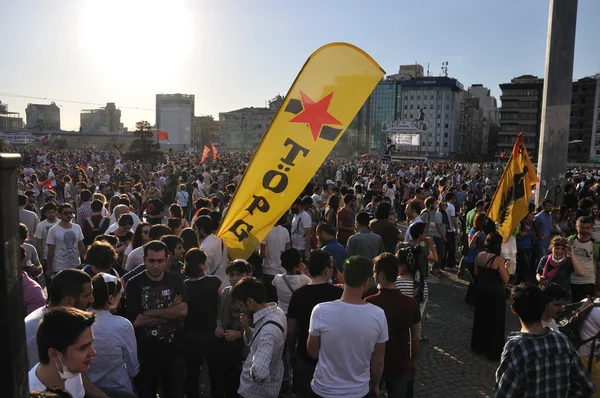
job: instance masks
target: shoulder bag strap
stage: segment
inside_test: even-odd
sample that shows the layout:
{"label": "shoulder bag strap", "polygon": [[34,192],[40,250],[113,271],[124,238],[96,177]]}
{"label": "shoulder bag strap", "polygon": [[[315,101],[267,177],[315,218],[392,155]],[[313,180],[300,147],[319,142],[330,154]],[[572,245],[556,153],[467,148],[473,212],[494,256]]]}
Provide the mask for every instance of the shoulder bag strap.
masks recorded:
{"label": "shoulder bag strap", "polygon": [[285,283],[293,295],[294,290],[291,285],[287,278],[286,279],[286,275],[282,275],[282,278]]}
{"label": "shoulder bag strap", "polygon": [[250,347],[251,347],[253,343],[258,336],[259,334],[266,325],[270,324],[274,325],[280,329],[283,334],[284,332],[284,328],[278,323],[274,321],[268,321],[264,323],[254,335],[249,346]]}
{"label": "shoulder bag strap", "polygon": [[221,241],[221,256],[222,254],[221,261],[215,269],[210,275],[215,275],[215,273],[219,270],[224,254],[224,243],[222,238]]}

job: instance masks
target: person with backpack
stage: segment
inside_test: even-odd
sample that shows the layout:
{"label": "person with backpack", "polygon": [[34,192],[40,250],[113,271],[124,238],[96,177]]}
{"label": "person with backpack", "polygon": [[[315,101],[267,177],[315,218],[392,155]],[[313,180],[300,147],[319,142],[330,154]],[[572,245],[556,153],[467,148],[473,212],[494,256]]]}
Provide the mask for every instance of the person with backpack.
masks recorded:
{"label": "person with backpack", "polygon": [[595,241],[592,237],[592,228],[593,220],[589,217],[584,217],[577,218],[576,226],[577,234],[567,238],[567,243],[572,246],[575,256],[581,265],[584,271],[584,275],[572,275],[570,288],[573,302],[578,302],[589,296],[595,296],[597,291],[596,284],[596,274],[597,276],[600,257],[600,241]]}
{"label": "person with backpack", "polygon": [[539,282],[546,281],[556,284],[568,291],[571,284],[571,275],[574,273],[579,276],[584,276],[584,270],[578,259],[574,252],[573,247],[568,243],[567,239],[557,236],[552,239],[549,247],[550,253],[540,259],[536,273],[536,278]]}
{"label": "person with backpack", "polygon": [[545,309],[546,301],[544,294],[537,286],[522,284],[513,288],[510,297],[511,311],[519,316],[522,330],[510,334],[502,352],[501,361],[496,373],[494,392],[495,397],[529,397],[544,398],[567,397],[591,397],[596,389],[573,345],[565,335],[557,331],[542,326],[542,316]]}
{"label": "person with backpack", "polygon": [[81,222],[81,226],[84,238],[84,244],[87,246],[91,245],[96,237],[105,233],[110,224],[110,219],[102,215],[103,204],[101,200],[96,199],[91,202],[91,207],[92,215]]}

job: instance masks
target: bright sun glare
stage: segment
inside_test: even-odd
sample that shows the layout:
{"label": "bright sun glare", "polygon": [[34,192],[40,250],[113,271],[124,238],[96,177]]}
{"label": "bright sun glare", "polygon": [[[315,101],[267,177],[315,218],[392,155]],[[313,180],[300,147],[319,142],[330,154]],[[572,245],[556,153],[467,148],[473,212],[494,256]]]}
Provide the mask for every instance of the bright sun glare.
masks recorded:
{"label": "bright sun glare", "polygon": [[160,81],[166,78],[166,74],[176,74],[192,53],[193,39],[192,14],[186,5],[186,0],[107,0],[91,0],[83,2],[79,22],[79,37],[80,43],[92,64],[105,73],[112,76],[117,81],[142,81],[149,78]]}

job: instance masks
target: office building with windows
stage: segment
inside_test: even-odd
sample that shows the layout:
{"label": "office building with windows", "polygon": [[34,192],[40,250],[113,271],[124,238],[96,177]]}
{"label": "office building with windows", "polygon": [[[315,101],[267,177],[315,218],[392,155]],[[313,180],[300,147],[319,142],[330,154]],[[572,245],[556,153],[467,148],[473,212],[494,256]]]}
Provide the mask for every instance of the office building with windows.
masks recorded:
{"label": "office building with windows", "polygon": [[3,104],[0,100],[0,131],[5,132],[9,132],[13,130],[23,129],[23,119],[18,112],[9,112],[7,104]]}
{"label": "office building with windows", "polygon": [[93,132],[114,133],[123,131],[123,125],[120,120],[121,116],[121,112],[120,109],[116,108],[115,103],[107,103],[106,107],[97,109],[82,110],[80,114],[80,132]]}
{"label": "office building with windows", "polygon": [[260,142],[275,115],[276,110],[260,107],[248,107],[232,111],[219,113],[219,146],[222,151],[254,151]]}
{"label": "office building with windows", "polygon": [[60,108],[53,102],[50,104],[28,104],[26,110],[26,128],[42,131],[51,130],[60,130]]}

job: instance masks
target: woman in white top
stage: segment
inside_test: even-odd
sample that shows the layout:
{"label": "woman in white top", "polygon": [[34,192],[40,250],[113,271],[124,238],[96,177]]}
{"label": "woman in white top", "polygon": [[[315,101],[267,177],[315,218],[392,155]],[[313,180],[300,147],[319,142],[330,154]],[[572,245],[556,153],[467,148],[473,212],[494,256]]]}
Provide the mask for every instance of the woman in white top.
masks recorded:
{"label": "woman in white top", "polygon": [[299,251],[294,248],[287,248],[281,255],[281,263],[286,273],[276,275],[271,283],[277,289],[278,306],[283,312],[287,314],[288,306],[293,293],[297,289],[311,282],[311,278],[304,274],[296,274],[297,271],[305,272],[306,268],[304,264],[301,263],[301,256]]}
{"label": "woman in white top", "polygon": [[95,295],[92,307],[96,314],[96,322],[92,327],[94,334],[94,345],[97,350],[97,356],[93,358],[90,368],[85,375],[98,387],[102,389],[108,396],[135,397],[131,378],[137,375],[140,368],[137,355],[137,344],[134,329],[130,321],[120,316],[115,315],[111,312],[117,307],[123,292],[121,281],[114,276],[106,273],[99,273],[91,280]]}
{"label": "woman in white top", "polygon": [[187,211],[189,199],[189,194],[186,190],[186,185],[184,184],[180,184],[179,187],[179,191],[178,191],[176,196],[177,200],[177,204],[182,208],[183,212],[183,217],[184,215],[187,219]]}
{"label": "woman in white top", "polygon": [[[399,261],[399,274],[396,281],[396,286],[402,293],[415,299],[419,305],[421,316],[423,316],[428,298],[428,286],[422,271],[420,268],[418,258],[421,254],[416,252],[420,248],[408,247],[398,250],[397,257]],[[428,341],[427,337],[422,335],[423,328],[421,328],[421,341]]]}

